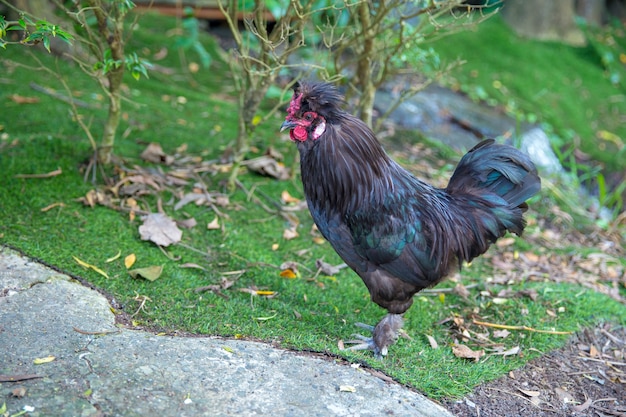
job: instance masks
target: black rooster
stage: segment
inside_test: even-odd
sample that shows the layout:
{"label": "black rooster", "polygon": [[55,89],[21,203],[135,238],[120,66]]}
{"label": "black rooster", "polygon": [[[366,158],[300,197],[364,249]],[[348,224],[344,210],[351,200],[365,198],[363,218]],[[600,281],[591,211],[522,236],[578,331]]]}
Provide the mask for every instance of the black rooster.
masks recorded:
{"label": "black rooster", "polygon": [[302,180],[309,209],[318,228],[340,256],[363,280],[374,302],[389,311],[373,330],[373,337],[355,348],[371,348],[377,357],[387,354],[388,346],[394,343],[402,326],[402,314],[412,305],[414,293],[439,282],[456,266],[484,253],[492,243],[509,231],[520,235],[526,225],[522,214],[529,206],[524,202],[540,190],[540,180],[535,167],[528,157],[511,146],[497,144],[492,140],[483,141],[470,150],[461,160],[445,189],[436,188],[419,180],[389,157],[367,125],[341,108],[342,98],[332,85],[324,83],[298,83],[281,129],[289,129],[290,139],[297,144],[300,154]]}

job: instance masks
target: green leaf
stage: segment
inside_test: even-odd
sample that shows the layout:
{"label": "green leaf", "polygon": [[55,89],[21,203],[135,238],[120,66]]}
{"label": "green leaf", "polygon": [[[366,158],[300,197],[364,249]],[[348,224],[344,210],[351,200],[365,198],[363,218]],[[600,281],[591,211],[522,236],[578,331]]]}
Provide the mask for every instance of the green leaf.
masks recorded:
{"label": "green leaf", "polygon": [[134,278],[142,278],[146,279],[150,281],[154,281],[160,277],[163,271],[163,265],[158,266],[153,266],[142,268],[133,269],[128,271],[129,275],[130,275]]}

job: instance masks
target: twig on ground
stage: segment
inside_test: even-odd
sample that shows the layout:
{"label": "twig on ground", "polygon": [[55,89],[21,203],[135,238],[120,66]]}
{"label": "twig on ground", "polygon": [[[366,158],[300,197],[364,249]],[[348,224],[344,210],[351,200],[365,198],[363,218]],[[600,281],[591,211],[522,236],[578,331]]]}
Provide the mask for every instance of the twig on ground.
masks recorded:
{"label": "twig on ground", "polygon": [[62,170],[63,169],[59,168],[55,170],[47,173],[39,174],[18,174],[14,175],[14,178],[25,179],[36,179],[49,178],[57,176],[62,174]]}
{"label": "twig on ground", "polygon": [[73,330],[81,334],[88,335],[106,335],[111,334],[120,333],[120,330],[106,331],[88,331],[82,330],[76,327],[73,327]]}
{"label": "twig on ground", "polygon": [[[431,289],[425,289],[421,290],[419,294],[422,295],[437,295],[441,293],[453,293],[455,290],[455,288],[443,288],[435,289],[437,288],[433,288]],[[471,284],[463,287],[465,287],[465,289],[471,289],[476,287],[480,284]]]}
{"label": "twig on ground", "polygon": [[73,104],[78,107],[87,108],[100,108],[100,106],[96,106],[81,100],[63,95],[50,88],[42,86],[33,82],[28,85],[34,90],[46,94],[52,97],[61,101],[69,104]]}
{"label": "twig on ground", "polygon": [[514,330],[519,330],[539,333],[548,334],[563,335],[572,334],[572,331],[562,331],[542,330],[536,329],[526,326],[516,326],[499,324],[479,321],[477,320],[473,320],[473,324],[489,327],[501,329]]}

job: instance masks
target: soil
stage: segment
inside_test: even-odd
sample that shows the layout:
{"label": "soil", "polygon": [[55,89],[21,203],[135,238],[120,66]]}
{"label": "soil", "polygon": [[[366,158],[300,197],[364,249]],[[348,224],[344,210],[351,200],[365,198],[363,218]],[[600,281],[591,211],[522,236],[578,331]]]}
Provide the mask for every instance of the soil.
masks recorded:
{"label": "soil", "polygon": [[553,351],[529,363],[522,368],[509,373],[509,375],[480,386],[462,400],[446,402],[441,404],[455,415],[473,417],[496,417],[523,416],[527,417],[594,416],[626,416],[626,327],[605,324],[594,329],[585,330],[577,335],[562,349]]}

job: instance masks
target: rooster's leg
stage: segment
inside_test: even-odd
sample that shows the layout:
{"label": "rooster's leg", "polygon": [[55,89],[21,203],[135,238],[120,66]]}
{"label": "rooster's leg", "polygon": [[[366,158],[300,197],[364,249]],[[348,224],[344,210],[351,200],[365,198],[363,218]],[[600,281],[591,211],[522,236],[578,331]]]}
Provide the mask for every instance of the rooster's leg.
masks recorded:
{"label": "rooster's leg", "polygon": [[368,329],[372,332],[372,337],[368,337],[360,335],[354,335],[359,339],[347,342],[356,344],[348,348],[350,350],[372,350],[377,358],[381,358],[387,355],[388,347],[396,341],[401,331],[403,323],[402,315],[388,313],[375,327],[357,322],[357,326]]}

